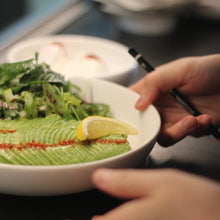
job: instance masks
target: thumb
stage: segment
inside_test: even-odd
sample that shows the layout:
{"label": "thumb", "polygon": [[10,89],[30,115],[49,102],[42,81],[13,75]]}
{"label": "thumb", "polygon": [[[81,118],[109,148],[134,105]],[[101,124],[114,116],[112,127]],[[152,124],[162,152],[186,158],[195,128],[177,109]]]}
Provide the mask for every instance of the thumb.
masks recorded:
{"label": "thumb", "polygon": [[151,103],[155,101],[159,96],[162,93],[168,92],[169,90],[183,86],[184,81],[183,79],[183,75],[185,75],[181,73],[185,72],[185,65],[182,59],[161,66],[151,73],[145,76],[142,80],[137,83],[137,85],[132,85],[134,86],[130,87],[137,91],[137,87],[139,87],[140,98],[137,102],[135,107],[140,110],[144,110]]}
{"label": "thumb", "polygon": [[112,169],[100,168],[95,171],[92,176],[92,180],[95,186],[107,193],[121,198],[127,199],[138,198],[146,196],[150,196],[158,187],[161,183],[160,179],[161,177],[161,172],[146,172],[146,170],[123,169]]}
{"label": "thumb", "polygon": [[141,111],[145,110],[148,106],[148,105],[152,103],[159,97],[160,91],[158,88],[146,87],[145,85],[142,90],[139,98],[135,105],[135,108]]}

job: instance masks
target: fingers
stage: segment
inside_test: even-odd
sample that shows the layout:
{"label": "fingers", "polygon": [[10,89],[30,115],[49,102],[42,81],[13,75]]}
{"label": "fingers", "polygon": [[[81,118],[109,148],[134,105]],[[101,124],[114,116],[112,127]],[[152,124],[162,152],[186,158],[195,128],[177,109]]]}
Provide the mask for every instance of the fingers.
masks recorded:
{"label": "fingers", "polygon": [[161,178],[160,176],[160,172],[147,172],[143,170],[114,170],[114,171],[110,169],[100,169],[96,171],[95,171],[92,177],[92,180],[95,185],[100,189],[112,195],[122,198],[130,199],[131,198],[136,198],[146,196],[150,196],[151,194],[154,190],[157,184],[152,184],[153,178],[157,183],[161,182],[156,180]]}
{"label": "fingers", "polygon": [[[174,88],[178,88],[183,87],[186,82],[188,77],[185,75],[189,74],[189,67],[191,67],[191,63],[190,60],[192,59],[188,59],[184,58],[186,59],[180,59],[176,61],[163,65],[159,67],[154,71],[151,74],[147,75],[129,88],[140,94],[140,98],[137,102],[135,107],[140,110],[144,110],[148,105],[156,100],[161,93],[165,93]],[[188,74],[183,74],[183,73],[187,73]]]}
{"label": "fingers", "polygon": [[140,94],[142,90],[144,78],[141,79],[137,82],[129,87],[129,89],[134,90],[132,91],[136,92]]}
{"label": "fingers", "polygon": [[158,89],[154,88],[148,88],[144,87],[141,93],[140,97],[137,102],[136,101],[135,108],[136,108],[141,111],[145,110],[149,104],[153,103],[158,97],[160,93],[160,91]]}
{"label": "fingers", "polygon": [[136,103],[135,107],[139,110],[141,110],[141,111],[146,109],[148,105],[155,101],[158,97],[160,93],[160,89],[158,85],[155,84],[155,77],[151,77],[150,75],[146,75],[145,77],[134,85],[129,88],[139,93],[140,95],[140,97]]}
{"label": "fingers", "polygon": [[93,173],[92,179],[94,184],[100,189],[107,193],[118,197],[130,199],[135,199],[125,203],[119,207],[113,210],[102,216],[96,216],[91,219],[93,220],[124,219],[130,220],[139,219],[137,220],[146,219],[156,219],[155,216],[158,216],[158,207],[161,207],[162,204],[158,204],[158,196],[165,193],[169,195],[173,190],[173,186],[171,185],[171,181],[179,185],[179,177],[180,171],[170,169],[156,170],[136,170],[132,169],[128,170],[120,170],[106,169],[102,168],[97,170]]}
{"label": "fingers", "polygon": [[190,115],[187,116],[170,127],[166,127],[162,129],[160,135],[158,139],[159,143],[164,146],[169,146],[181,140],[187,136],[190,135],[194,135],[202,133],[205,133],[207,129],[210,125],[211,123],[211,119],[209,115],[205,114],[197,117]]}
{"label": "fingers", "polygon": [[146,77],[140,80],[136,83],[128,88],[140,94],[140,97],[137,102],[135,106],[138,110],[145,110],[149,104],[150,104],[155,100],[156,100],[159,95],[159,92],[157,88],[150,88],[146,87],[145,82],[147,79],[147,75]]}
{"label": "fingers", "polygon": [[[139,175],[138,176],[136,170],[135,172],[131,171],[116,171],[112,172],[112,170],[105,169],[101,169],[101,170],[96,171],[92,177],[92,179],[95,185],[100,189],[112,195],[123,198],[133,198],[142,196],[143,192],[143,189],[144,185],[142,185],[144,181],[140,180],[140,176]],[[138,187],[133,187],[133,186],[138,184]]]}
{"label": "fingers", "polygon": [[[123,170],[101,169],[97,169],[93,174],[92,178],[93,182],[97,187],[105,192],[118,197],[130,199],[131,198],[138,198],[147,196],[147,199],[150,195],[151,187],[150,185],[155,186],[152,183],[153,176],[159,179],[161,174],[153,173],[151,178],[151,172],[147,173],[146,171],[142,170]],[[94,216],[91,220],[99,220],[121,219],[125,219],[129,220],[138,219],[143,219],[143,212],[146,208],[146,203],[144,199],[142,200],[134,200],[126,203],[102,216]],[[137,214],[137,209],[139,211]]]}
{"label": "fingers", "polygon": [[198,127],[198,123],[197,119],[193,116],[189,115],[190,116],[187,116],[170,127],[164,128],[162,128],[160,134],[158,138],[158,142],[163,146],[168,146],[172,145],[186,137],[188,135],[195,131]]}
{"label": "fingers", "polygon": [[[126,193],[128,194],[127,198],[132,197],[139,197],[123,204],[101,216],[94,216],[91,220],[105,220],[124,219],[128,220],[163,219],[200,219],[205,216],[205,219],[219,219],[219,211],[211,217],[210,214],[219,210],[217,205],[219,200],[218,196],[219,190],[219,185],[205,178],[196,176],[185,172],[172,169],[124,170],[103,169],[103,168],[95,171],[93,175],[93,182],[101,189],[113,195],[121,195]],[[185,214],[180,216],[180,212]],[[201,213],[201,210],[205,210],[206,211]],[[208,215],[204,215],[207,211]],[[194,205],[192,210],[192,204]]]}

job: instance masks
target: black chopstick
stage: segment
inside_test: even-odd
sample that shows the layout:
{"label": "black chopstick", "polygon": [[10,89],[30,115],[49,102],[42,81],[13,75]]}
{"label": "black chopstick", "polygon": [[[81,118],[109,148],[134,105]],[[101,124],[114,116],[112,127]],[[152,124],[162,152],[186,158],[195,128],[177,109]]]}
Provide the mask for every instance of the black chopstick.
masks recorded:
{"label": "black chopstick", "polygon": [[[178,91],[175,87],[168,92],[193,116],[198,116],[202,114],[182,95],[180,91]],[[154,71],[154,67],[140,54],[133,48],[130,48],[128,51],[137,61],[148,73]],[[211,134],[217,139],[219,139],[220,138],[220,134],[218,130],[212,125],[210,125],[210,126],[208,129]]]}

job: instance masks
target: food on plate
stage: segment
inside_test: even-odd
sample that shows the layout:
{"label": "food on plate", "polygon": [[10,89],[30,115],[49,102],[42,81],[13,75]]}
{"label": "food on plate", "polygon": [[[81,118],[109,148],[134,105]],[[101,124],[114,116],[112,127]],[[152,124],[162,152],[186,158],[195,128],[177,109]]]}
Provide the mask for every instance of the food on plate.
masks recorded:
{"label": "food on plate", "polygon": [[61,69],[66,59],[68,58],[69,54],[67,49],[63,43],[58,41],[56,41],[39,48],[39,57],[38,59],[40,63],[45,62],[52,67],[53,70],[59,72]]}
{"label": "food on plate", "polygon": [[95,52],[91,51],[83,51],[76,53],[72,53],[64,43],[57,41],[55,41],[39,48],[38,53],[39,51],[39,61],[48,63],[50,65],[51,69],[57,72],[60,72],[68,77],[74,76],[89,77],[105,75],[109,70],[104,60],[98,55]]}
{"label": "food on plate", "polygon": [[[81,93],[81,89],[69,81],[65,81],[61,75],[51,70],[47,64],[38,62],[37,53],[35,59],[17,63],[5,63],[0,65],[0,163],[28,165],[57,165],[83,163],[103,159],[121,154],[130,151],[131,148],[127,140],[127,135],[132,134],[137,134],[137,130],[125,123],[115,119],[110,118],[110,111],[109,106],[103,103],[86,103],[82,101]],[[83,133],[85,130],[85,124],[93,130],[88,132],[99,134],[95,137],[91,138]],[[108,131],[100,134],[100,130]],[[77,130],[81,135],[77,136]]]}

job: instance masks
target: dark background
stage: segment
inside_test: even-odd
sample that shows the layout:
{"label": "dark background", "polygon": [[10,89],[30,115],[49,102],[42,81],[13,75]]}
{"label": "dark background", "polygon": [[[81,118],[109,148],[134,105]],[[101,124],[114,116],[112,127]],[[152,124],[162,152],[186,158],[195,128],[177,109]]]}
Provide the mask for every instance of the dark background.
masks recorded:
{"label": "dark background", "polygon": [[[126,32],[120,29],[117,25],[114,19],[98,10],[95,4],[91,4],[91,8],[88,13],[69,26],[64,28],[59,34],[75,34],[95,36],[111,39],[122,43],[130,47],[134,47],[148,59],[155,67],[159,65],[181,57],[188,56],[206,55],[220,52],[220,21],[217,19],[209,19],[196,16],[192,13],[182,14],[177,17],[178,25],[176,29],[170,34],[161,36],[142,36]],[[27,197],[4,195],[0,194],[0,220],[58,220],[69,219],[85,220],[89,219],[96,214],[101,214],[124,202],[116,199],[102,193],[97,190],[65,196],[47,197]],[[149,166],[150,168],[163,167],[176,167],[187,170],[214,178],[217,178],[216,173],[218,173],[220,166],[215,164],[210,165],[210,161],[218,161],[210,157],[220,155],[219,147],[219,143],[211,138],[209,139],[186,139],[178,145],[166,150],[157,145],[152,152]],[[17,17],[22,16],[23,10],[17,5],[14,13],[9,13],[14,16],[9,19],[9,14],[5,14],[0,11],[1,17],[1,27],[7,24]],[[145,75],[144,71],[140,69],[139,73],[135,80]],[[197,156],[203,153],[201,157],[202,163],[197,163],[198,159]],[[6,6],[12,4],[12,0],[7,0]],[[210,153],[206,153],[207,146],[211,149]],[[208,169],[203,168],[208,164]],[[188,166],[185,162],[190,162]]]}

